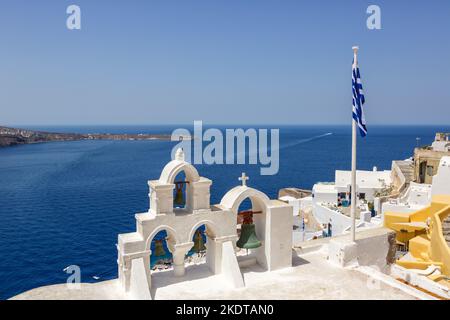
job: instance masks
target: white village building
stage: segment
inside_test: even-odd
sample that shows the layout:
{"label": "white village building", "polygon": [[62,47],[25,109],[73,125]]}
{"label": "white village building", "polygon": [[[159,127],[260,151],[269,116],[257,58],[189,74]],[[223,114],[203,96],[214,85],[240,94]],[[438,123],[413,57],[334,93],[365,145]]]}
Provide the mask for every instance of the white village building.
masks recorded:
{"label": "white village building", "polygon": [[409,186],[403,194],[399,197],[388,201],[382,204],[382,215],[386,212],[407,213],[413,212],[421,209],[431,204],[432,195],[450,195],[450,157],[446,156],[441,158],[437,170],[437,174],[432,177],[432,184],[421,184],[413,182],[410,182]]}
{"label": "white village building", "polygon": [[[351,171],[335,170],[335,183],[318,183],[313,186],[313,201],[317,203],[328,203],[337,204],[340,198],[341,201],[350,200],[351,186]],[[356,173],[357,194],[358,204],[363,200],[368,201],[374,201],[377,192],[383,190],[391,184],[391,170],[378,171],[375,166],[372,171],[357,170]]]}
{"label": "white village building", "polygon": [[[292,266],[292,233],[293,219],[292,206],[278,200],[271,200],[263,193],[246,185],[247,177],[243,174],[241,178],[242,184],[228,191],[223,197],[220,204],[210,205],[210,189],[212,181],[199,175],[195,167],[185,161],[183,152],[179,148],[174,160],[169,162],[164,168],[158,180],[149,181],[150,209],[146,212],[136,214],[136,232],[118,235],[118,274],[123,290],[135,298],[151,299],[152,277],[158,276],[158,272],[154,273],[150,270],[151,243],[157,233],[163,230],[167,231],[167,245],[173,257],[173,277],[182,277],[186,271],[186,255],[194,245],[193,238],[199,227],[206,226],[206,263],[212,274],[220,274],[231,287],[244,287],[241,267],[256,264],[269,271]],[[249,250],[249,254],[238,254],[236,243],[239,237],[237,232],[238,226],[237,219],[239,206],[246,199],[250,199],[252,204],[252,212],[259,213],[254,215],[254,221],[256,237],[261,243],[260,247]],[[185,175],[186,203],[184,208],[174,208],[174,193],[176,186],[176,178],[182,171]]]}
{"label": "white village building", "polygon": [[402,212],[407,213],[416,211],[424,207],[429,205],[431,201],[431,194],[432,184],[421,184],[413,182],[409,182],[409,186],[403,194],[399,197],[390,199],[386,202],[382,203],[382,216],[386,212]]}
{"label": "white village building", "polygon": [[[318,183],[313,186],[311,199],[304,199],[303,202],[311,201],[312,210],[314,218],[320,223],[327,226],[329,230],[328,236],[339,235],[350,231],[351,221],[350,215],[351,193],[351,171],[335,170],[335,182]],[[380,217],[373,217],[375,212],[368,205],[373,204],[378,193],[388,188],[392,183],[390,170],[378,171],[375,166],[372,171],[357,170],[356,174],[357,186],[356,194],[357,216],[356,225],[357,229],[369,228],[381,225],[382,222]]]}
{"label": "white village building", "polygon": [[[450,194],[450,157],[444,156],[440,160],[436,175],[432,176],[432,184],[426,184],[409,181],[412,177],[404,177],[403,174],[407,174],[408,170],[399,168],[400,164],[412,166],[413,161],[409,159],[402,161],[393,161],[392,170],[379,171],[375,168],[371,171],[357,170],[357,220],[356,225],[357,229],[373,228],[382,224],[384,212],[413,212],[423,208],[430,204],[432,196],[438,194]],[[312,196],[298,199],[298,207],[303,208],[309,205],[312,209],[313,216],[320,223],[324,225],[331,224],[332,230],[332,236],[339,235],[350,231],[351,220],[349,212],[351,187],[351,172],[336,170],[334,182],[318,183],[313,186]],[[408,179],[407,187],[394,198],[388,195],[397,193],[391,188],[395,185],[404,185],[406,181],[395,181]],[[447,137],[436,140],[447,145]],[[369,204],[373,205],[373,209],[369,208]],[[382,198],[388,198],[383,203]]]}
{"label": "white village building", "polygon": [[431,146],[432,150],[440,152],[450,152],[450,143],[449,136],[450,138],[450,133],[437,133],[434,141]]}

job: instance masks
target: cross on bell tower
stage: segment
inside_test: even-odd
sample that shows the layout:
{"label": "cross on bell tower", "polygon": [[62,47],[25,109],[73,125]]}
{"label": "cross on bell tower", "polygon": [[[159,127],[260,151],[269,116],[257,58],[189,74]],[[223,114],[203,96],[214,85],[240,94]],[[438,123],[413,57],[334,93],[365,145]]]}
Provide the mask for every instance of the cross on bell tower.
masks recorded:
{"label": "cross on bell tower", "polygon": [[250,177],[246,176],[245,172],[242,172],[241,177],[237,178],[240,179],[238,180],[242,182],[242,186],[247,186],[247,180],[249,180],[249,178]]}

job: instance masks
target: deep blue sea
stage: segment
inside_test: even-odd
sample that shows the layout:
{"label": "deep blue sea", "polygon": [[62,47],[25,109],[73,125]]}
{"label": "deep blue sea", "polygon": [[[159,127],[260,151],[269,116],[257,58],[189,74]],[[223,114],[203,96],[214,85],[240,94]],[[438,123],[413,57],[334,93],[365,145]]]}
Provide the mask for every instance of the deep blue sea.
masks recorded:
{"label": "deep blue sea", "polygon": [[[161,169],[170,159],[170,152],[175,143],[162,141],[80,141],[76,142],[56,142],[19,146],[0,149],[0,299],[5,299],[24,291],[40,286],[65,282],[68,276],[62,269],[70,265],[80,265],[82,282],[94,282],[117,277],[116,250],[117,234],[135,231],[134,213],[148,211],[148,191],[147,180],[159,178]],[[227,190],[239,184],[238,178],[243,170],[250,176],[249,184],[275,198],[280,188],[293,186],[310,189],[316,181],[333,181],[335,169],[350,169],[351,128],[346,126],[311,126],[303,127],[285,126],[280,128],[280,169],[278,174],[273,176],[260,176],[260,165],[198,165],[200,174],[213,180],[211,196],[212,203],[218,203]],[[402,126],[392,127],[370,126],[368,136],[363,140],[359,139],[358,158],[358,169],[371,169],[374,165],[381,169],[389,169],[392,160],[410,158],[417,142],[416,137],[420,138],[420,144],[432,143],[436,131],[450,132],[450,126]],[[29,128],[62,132],[172,133],[172,126],[133,127],[115,127],[41,127]],[[232,129],[241,126],[227,126]],[[191,130],[193,125],[184,127]],[[268,128],[277,126],[260,126]]]}

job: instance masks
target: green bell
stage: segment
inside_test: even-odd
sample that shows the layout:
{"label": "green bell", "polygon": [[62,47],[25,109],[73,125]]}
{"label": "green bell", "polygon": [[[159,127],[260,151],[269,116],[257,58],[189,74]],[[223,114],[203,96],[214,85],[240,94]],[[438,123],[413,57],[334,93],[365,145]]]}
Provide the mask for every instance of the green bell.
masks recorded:
{"label": "green bell", "polygon": [[184,206],[185,204],[185,202],[183,194],[183,184],[181,183],[177,183],[176,186],[176,194],[174,200],[174,205]]}
{"label": "green bell", "polygon": [[194,237],[194,242],[193,251],[197,253],[201,252],[206,250],[206,245],[205,247],[204,241],[202,236],[202,232],[199,230],[197,230]]}
{"label": "green bell", "polygon": [[255,225],[253,224],[242,224],[241,227],[241,234],[239,239],[236,244],[239,248],[252,249],[258,248],[262,245],[260,241],[257,239],[255,229]]}
{"label": "green bell", "polygon": [[166,254],[166,253],[163,246],[163,240],[155,240],[155,243],[154,256],[158,257],[167,255]]}

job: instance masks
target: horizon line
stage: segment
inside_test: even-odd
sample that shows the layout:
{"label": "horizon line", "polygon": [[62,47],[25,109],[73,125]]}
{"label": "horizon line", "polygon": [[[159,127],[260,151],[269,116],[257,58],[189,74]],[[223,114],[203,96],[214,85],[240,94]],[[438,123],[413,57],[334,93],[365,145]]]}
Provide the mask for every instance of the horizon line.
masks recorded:
{"label": "horizon line", "polygon": [[[13,128],[28,127],[80,127],[99,126],[97,127],[106,126],[137,126],[165,126],[169,127],[178,126],[193,126],[194,121],[190,122],[180,123],[105,123],[79,124],[75,123],[71,124],[70,123],[58,124],[54,123],[50,124],[39,123],[33,124],[0,124],[0,126]],[[281,126],[279,127],[288,126],[302,126],[306,127],[317,126],[351,126],[351,123],[267,123],[263,122],[257,123],[235,123],[207,122],[203,121],[203,126]],[[450,124],[431,124],[403,123],[405,124],[393,123],[386,124],[378,123],[374,123],[368,126],[370,129],[370,126],[378,127],[382,126],[391,127],[397,126],[401,127],[410,126],[415,126],[424,127],[437,126],[450,127]],[[201,121],[200,119],[195,121]]]}

